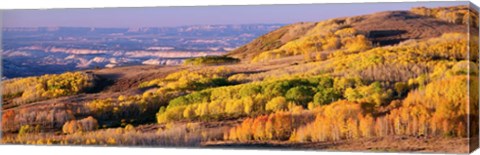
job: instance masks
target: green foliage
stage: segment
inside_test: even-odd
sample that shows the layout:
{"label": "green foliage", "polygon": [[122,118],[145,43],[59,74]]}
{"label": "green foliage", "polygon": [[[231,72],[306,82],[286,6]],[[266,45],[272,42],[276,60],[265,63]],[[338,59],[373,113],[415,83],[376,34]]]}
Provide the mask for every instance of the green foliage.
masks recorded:
{"label": "green foliage", "polygon": [[208,102],[211,95],[211,90],[204,90],[206,91],[201,91],[192,93],[188,95],[182,96],[181,96],[170,101],[168,107],[172,107],[186,105],[193,103],[197,103]]}
{"label": "green foliage", "polygon": [[326,88],[324,89],[320,89],[313,97],[313,103],[316,105],[326,105],[335,101],[343,97],[343,96],[340,91],[336,90],[333,88]]}
{"label": "green foliage", "polygon": [[208,68],[197,70],[184,70],[169,74],[167,77],[153,80],[146,82],[140,84],[139,87],[142,88],[154,86],[159,87],[158,93],[162,93],[166,91],[181,91],[200,90],[212,87],[216,87],[221,86],[230,85],[230,82],[225,78],[231,71],[223,67],[217,67],[215,68]]}
{"label": "green foliage", "polygon": [[262,92],[262,87],[258,85],[246,85],[242,87],[241,87],[238,92],[239,96],[244,97],[253,96]]}
{"label": "green foliage", "polygon": [[[170,100],[178,96],[178,94],[170,93],[158,94],[147,92],[142,95],[124,96],[119,96],[118,99],[114,98],[98,99],[90,102],[86,104],[86,106],[95,118],[99,119],[100,125],[109,127],[122,125],[123,127],[127,123],[142,123],[148,121],[153,121],[156,113],[160,110],[162,106],[166,106]],[[121,121],[119,120],[125,120],[128,122]]]}
{"label": "green foliage", "polygon": [[359,86],[356,88],[347,88],[344,93],[345,98],[350,101],[360,102],[364,102],[373,104],[376,106],[381,106],[381,105],[386,103],[390,98],[391,94],[391,90],[384,90],[379,82],[375,82],[367,86]]}
{"label": "green foliage", "polygon": [[302,86],[296,86],[298,87],[294,87],[288,90],[285,95],[286,99],[292,102],[297,102],[305,107],[307,107],[308,102],[312,101],[312,97],[314,94],[314,89],[313,91],[312,87]]}
{"label": "green foliage", "polygon": [[189,65],[216,65],[227,64],[231,64],[240,62],[240,59],[230,57],[226,56],[204,56],[206,57],[201,57],[186,59],[184,63],[184,64]]}
{"label": "green foliage", "polygon": [[401,97],[407,90],[408,92],[408,84],[404,82],[399,82],[395,83],[394,87],[397,94],[397,95]]}
{"label": "green foliage", "polygon": [[[192,102],[199,103],[208,101],[211,93],[207,88],[227,85],[231,84],[226,80],[226,76],[230,71],[223,67],[216,67],[214,68],[207,68],[193,71],[191,70],[183,70],[169,74],[165,78],[161,78],[146,82],[141,84],[140,87],[146,87],[155,86],[160,87],[155,91],[147,91],[142,95],[120,96],[117,98],[111,98],[95,100],[91,102],[87,103],[87,107],[102,124],[109,127],[127,123],[142,123],[148,121],[152,121],[157,114],[159,120],[197,119],[196,111],[198,107],[185,107]],[[112,122],[103,120],[128,120],[128,122]],[[181,96],[188,93],[191,95]],[[195,91],[205,89],[205,91]]]}
{"label": "green foliage", "polygon": [[[166,109],[157,113],[157,121],[160,123],[185,119],[225,119],[231,117],[247,116],[252,115],[290,109],[295,109],[289,105],[288,101],[307,107],[308,102],[312,102],[314,94],[324,90],[324,98],[340,98],[339,93],[328,92],[328,90],[333,90],[334,80],[329,77],[312,77],[310,78],[294,78],[268,81],[244,84],[223,87],[211,88],[191,93],[187,95],[181,96],[171,100]],[[323,103],[328,104],[327,99]]]}

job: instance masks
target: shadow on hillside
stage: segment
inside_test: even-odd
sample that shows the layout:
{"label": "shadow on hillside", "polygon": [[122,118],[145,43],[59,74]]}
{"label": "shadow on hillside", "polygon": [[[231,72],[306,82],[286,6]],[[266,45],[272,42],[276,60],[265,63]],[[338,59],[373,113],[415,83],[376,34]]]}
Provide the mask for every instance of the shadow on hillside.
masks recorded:
{"label": "shadow on hillside", "polygon": [[113,76],[119,76],[117,75],[111,75],[107,76],[90,73],[93,74],[95,80],[94,83],[94,87],[85,92],[88,93],[97,93],[101,92],[107,88],[115,83],[115,81],[110,78],[108,78],[106,77]]}
{"label": "shadow on hillside", "polygon": [[367,37],[371,40],[374,45],[381,45],[379,46],[392,45],[397,44],[408,39],[405,38],[403,38],[399,37],[403,34],[407,33],[407,31],[405,30],[374,30],[367,33]]}

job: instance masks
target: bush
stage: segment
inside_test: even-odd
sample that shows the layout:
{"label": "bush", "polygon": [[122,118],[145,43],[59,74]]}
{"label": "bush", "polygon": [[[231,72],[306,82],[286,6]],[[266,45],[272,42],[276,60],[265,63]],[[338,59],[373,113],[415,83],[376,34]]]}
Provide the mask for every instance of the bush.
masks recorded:
{"label": "bush", "polygon": [[314,95],[313,99],[313,103],[316,105],[326,105],[339,99],[342,97],[341,92],[337,91],[333,88],[325,88],[327,89],[322,89]]}
{"label": "bush", "polygon": [[206,56],[204,57],[200,57],[188,59],[185,60],[184,64],[189,65],[212,65],[227,64],[231,64],[240,62],[240,60],[239,59],[226,56]]}
{"label": "bush", "polygon": [[94,118],[90,116],[89,117],[79,120],[73,120],[65,123],[62,129],[63,132],[69,134],[74,134],[72,133],[91,131],[96,130],[98,127],[98,121]]}
{"label": "bush", "polygon": [[288,90],[285,96],[287,100],[298,103],[305,107],[307,107],[308,101],[309,103],[312,99],[313,94],[314,92],[311,87],[303,86],[296,86],[298,87],[294,87]]}
{"label": "bush", "polygon": [[73,95],[81,93],[90,91],[94,87],[94,83],[95,79],[92,75],[86,73],[78,72],[67,72],[62,74],[49,74],[37,77],[20,78],[16,79],[8,80],[2,82],[2,95],[8,99],[13,99],[13,102],[17,104],[22,104],[64,96]]}
{"label": "bush", "polygon": [[288,104],[286,99],[283,97],[275,97],[266,104],[265,109],[267,111],[273,111],[273,112],[282,110],[286,110],[288,108]]}

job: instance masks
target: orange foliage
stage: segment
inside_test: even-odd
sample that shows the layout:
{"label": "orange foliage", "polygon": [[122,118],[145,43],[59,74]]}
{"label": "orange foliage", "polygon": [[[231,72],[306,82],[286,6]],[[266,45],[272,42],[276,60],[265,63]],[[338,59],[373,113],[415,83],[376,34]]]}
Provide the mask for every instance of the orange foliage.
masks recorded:
{"label": "orange foliage", "polygon": [[230,129],[230,131],[226,133],[224,137],[229,140],[245,142],[255,140],[259,141],[270,140],[288,140],[291,136],[294,131],[294,129],[299,127],[307,122],[311,121],[313,118],[311,112],[307,112],[300,114],[295,113],[297,112],[288,112],[280,111],[275,113],[268,115],[259,116],[255,118],[247,118],[238,126]]}

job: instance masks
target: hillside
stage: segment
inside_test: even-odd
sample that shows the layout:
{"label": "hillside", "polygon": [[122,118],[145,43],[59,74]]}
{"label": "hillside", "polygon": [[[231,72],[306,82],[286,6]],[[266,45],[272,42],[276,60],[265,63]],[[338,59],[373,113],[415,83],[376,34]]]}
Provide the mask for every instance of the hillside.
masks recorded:
{"label": "hillside", "polygon": [[[279,28],[223,56],[194,58],[181,65],[155,66],[135,66],[88,70],[7,80],[2,83],[3,88],[2,125],[2,143],[32,144],[152,146],[209,147],[248,147],[302,149],[435,152],[464,153],[471,149],[467,144],[477,145],[478,128],[469,122],[478,123],[478,97],[477,93],[466,94],[467,87],[478,92],[478,46],[470,46],[472,42],[478,42],[478,37],[467,34],[466,22],[453,22],[433,16],[428,16],[408,11],[390,11],[358,16],[332,19],[313,23],[297,23]],[[462,6],[438,9],[462,10]],[[470,10],[472,14],[479,15],[474,10]]]}
{"label": "hillside", "polygon": [[246,61],[250,61],[255,57],[266,51],[277,49],[291,41],[299,40],[317,35],[327,27],[332,26],[329,33],[333,33],[344,28],[352,28],[365,36],[375,45],[381,46],[397,44],[402,41],[413,39],[426,39],[440,36],[444,33],[459,32],[466,33],[466,26],[460,24],[450,23],[446,21],[432,17],[419,15],[409,11],[388,11],[367,15],[332,19],[325,21],[314,23],[299,23],[285,26],[277,30],[271,32],[227,54],[233,57],[240,58]]}
{"label": "hillside", "polygon": [[245,45],[226,54],[234,57],[251,59],[253,56],[258,55],[258,52],[276,49],[288,42],[299,38],[307,32],[314,27],[315,23],[298,23],[296,24],[288,25],[280,28],[264,35]]}

